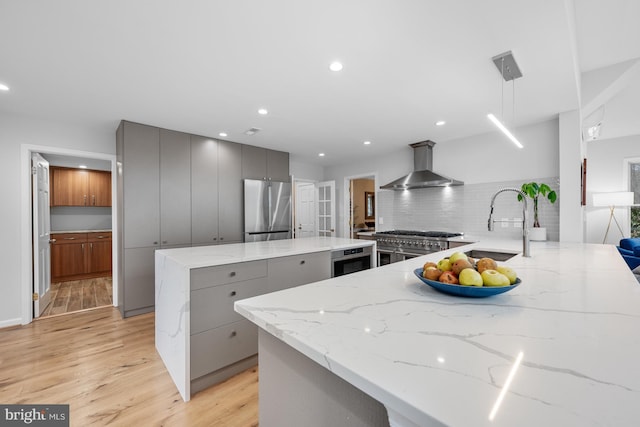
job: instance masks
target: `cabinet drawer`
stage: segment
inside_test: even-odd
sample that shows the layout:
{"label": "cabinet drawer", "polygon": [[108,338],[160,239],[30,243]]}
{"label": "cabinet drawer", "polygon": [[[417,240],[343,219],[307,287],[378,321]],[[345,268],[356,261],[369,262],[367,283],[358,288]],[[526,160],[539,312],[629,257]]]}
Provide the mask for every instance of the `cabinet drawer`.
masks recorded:
{"label": "cabinet drawer", "polygon": [[270,259],[268,260],[269,282],[268,288],[270,292],[285,289],[292,287],[327,279],[331,278],[331,260],[329,251],[320,252]]}
{"label": "cabinet drawer", "polygon": [[262,277],[266,277],[267,273],[267,261],[261,260],[249,262],[225,265],[221,266],[200,268],[191,270],[191,290],[195,290],[215,286],[249,280]]}
{"label": "cabinet drawer", "polygon": [[190,348],[191,364],[190,379],[195,379],[258,353],[258,335],[257,326],[245,319],[239,321],[191,336]]}
{"label": "cabinet drawer", "polygon": [[244,319],[243,317],[234,311],[234,302],[237,300],[248,298],[267,292],[267,278],[259,278],[247,281],[218,286],[209,287],[197,290],[191,292],[190,312],[191,320],[190,326],[192,335],[223,325]]}
{"label": "cabinet drawer", "polygon": [[87,241],[87,233],[51,233],[51,239],[55,239],[55,244],[74,243],[83,243]]}
{"label": "cabinet drawer", "polygon": [[90,242],[103,241],[112,239],[112,233],[110,232],[89,232],[91,233],[87,233],[87,240]]}

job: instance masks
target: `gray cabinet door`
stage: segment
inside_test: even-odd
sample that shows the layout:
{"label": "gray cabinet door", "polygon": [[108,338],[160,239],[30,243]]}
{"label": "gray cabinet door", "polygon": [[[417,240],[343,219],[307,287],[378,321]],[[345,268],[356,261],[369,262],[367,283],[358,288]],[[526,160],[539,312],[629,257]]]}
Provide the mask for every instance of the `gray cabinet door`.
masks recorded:
{"label": "gray cabinet door", "polygon": [[267,158],[266,149],[249,145],[242,145],[242,179],[252,179],[265,180],[268,178],[267,173]]}
{"label": "gray cabinet door", "polygon": [[162,246],[191,245],[191,168],[190,135],[183,133],[164,129],[160,129],[160,230]]}
{"label": "gray cabinet door", "polygon": [[234,243],[243,241],[243,223],[244,219],[243,210],[242,153],[242,149],[240,144],[224,141],[218,141],[218,192],[219,214],[219,243]]}
{"label": "gray cabinet door", "polygon": [[218,142],[212,139],[198,136],[191,136],[191,222],[192,244],[196,245],[205,244],[217,244],[218,238]]}
{"label": "gray cabinet door", "polygon": [[124,250],[124,307],[124,316],[128,317],[146,312],[153,311],[155,304],[155,270],[154,259],[155,247],[149,247],[147,248],[132,248]]}
{"label": "gray cabinet door", "polygon": [[123,148],[124,212],[124,248],[148,247],[158,245],[160,240],[160,223],[159,166],[159,128],[133,123],[125,122],[123,134],[124,139]]}
{"label": "gray cabinet door", "polygon": [[290,178],[289,173],[289,153],[275,150],[267,150],[266,154],[267,156],[267,178],[274,181],[278,181],[289,182]]}
{"label": "gray cabinet door", "polygon": [[267,260],[268,270],[268,290],[271,292],[328,279],[331,277],[331,256],[329,251],[320,252],[276,258]]}

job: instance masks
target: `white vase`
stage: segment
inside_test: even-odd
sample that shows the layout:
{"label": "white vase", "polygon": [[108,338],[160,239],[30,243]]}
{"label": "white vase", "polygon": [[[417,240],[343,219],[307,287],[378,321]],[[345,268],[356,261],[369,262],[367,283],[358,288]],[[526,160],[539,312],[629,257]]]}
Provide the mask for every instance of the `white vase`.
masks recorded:
{"label": "white vase", "polygon": [[544,227],[534,227],[530,229],[529,230],[529,239],[532,241],[546,241],[547,239],[547,229]]}

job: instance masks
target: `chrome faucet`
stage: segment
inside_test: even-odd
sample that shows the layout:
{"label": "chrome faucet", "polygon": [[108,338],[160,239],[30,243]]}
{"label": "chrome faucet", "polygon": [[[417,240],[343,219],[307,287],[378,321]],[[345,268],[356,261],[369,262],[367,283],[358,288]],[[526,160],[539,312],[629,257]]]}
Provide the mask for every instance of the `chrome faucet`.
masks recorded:
{"label": "chrome faucet", "polygon": [[506,191],[510,191],[518,193],[521,197],[523,202],[523,215],[522,226],[523,232],[522,236],[523,240],[523,257],[530,257],[530,243],[528,229],[526,228],[527,220],[527,204],[526,195],[521,191],[515,188],[503,188],[496,192],[493,196],[491,200],[490,211],[488,222],[488,231],[494,231],[494,223],[499,222],[513,222],[513,220],[509,221],[501,220],[493,220],[494,203],[497,196],[501,193]]}

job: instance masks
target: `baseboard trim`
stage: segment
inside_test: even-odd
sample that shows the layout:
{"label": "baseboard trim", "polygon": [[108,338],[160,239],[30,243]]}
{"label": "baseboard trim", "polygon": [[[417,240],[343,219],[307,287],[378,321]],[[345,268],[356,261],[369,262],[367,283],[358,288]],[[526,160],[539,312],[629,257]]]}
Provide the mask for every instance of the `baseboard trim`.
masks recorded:
{"label": "baseboard trim", "polygon": [[0,322],[0,329],[5,328],[16,326],[18,326],[22,324],[22,319],[20,318],[12,318],[14,319],[9,319],[1,321]]}

